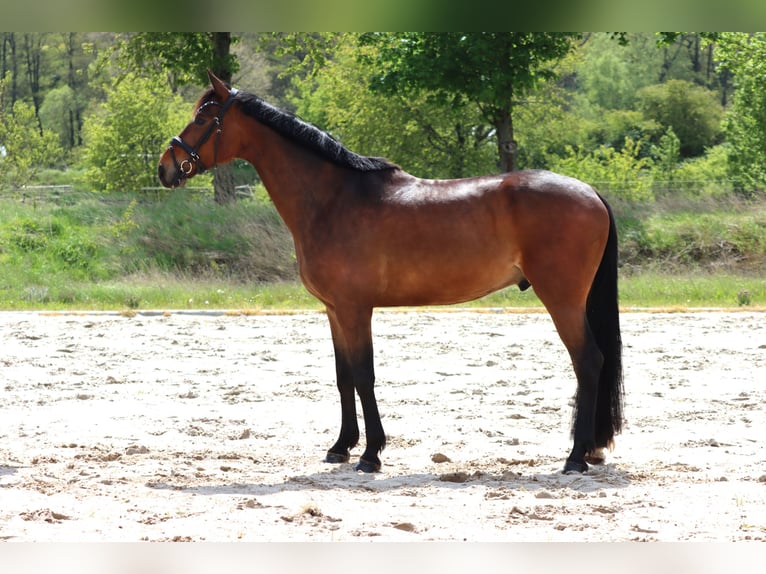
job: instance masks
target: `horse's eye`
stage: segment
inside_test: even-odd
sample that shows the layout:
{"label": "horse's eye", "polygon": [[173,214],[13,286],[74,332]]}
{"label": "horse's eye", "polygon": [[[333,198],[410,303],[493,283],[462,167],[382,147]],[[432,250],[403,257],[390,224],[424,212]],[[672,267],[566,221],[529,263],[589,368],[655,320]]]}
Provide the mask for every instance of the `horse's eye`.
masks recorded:
{"label": "horse's eye", "polygon": [[207,119],[200,115],[196,115],[194,119],[194,123],[197,125],[204,125]]}

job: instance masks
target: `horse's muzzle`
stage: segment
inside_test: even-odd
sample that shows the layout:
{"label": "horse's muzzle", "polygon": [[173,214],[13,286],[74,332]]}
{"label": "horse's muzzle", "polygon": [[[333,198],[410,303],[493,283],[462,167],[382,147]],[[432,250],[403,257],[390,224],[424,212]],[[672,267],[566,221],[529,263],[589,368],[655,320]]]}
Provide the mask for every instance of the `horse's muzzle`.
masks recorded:
{"label": "horse's muzzle", "polygon": [[[159,164],[158,169],[158,177],[161,184],[167,188],[174,188],[181,187],[186,183],[186,178],[182,177],[182,173],[178,171],[174,174],[168,173],[168,171],[163,164]],[[177,170],[169,170],[173,172]]]}

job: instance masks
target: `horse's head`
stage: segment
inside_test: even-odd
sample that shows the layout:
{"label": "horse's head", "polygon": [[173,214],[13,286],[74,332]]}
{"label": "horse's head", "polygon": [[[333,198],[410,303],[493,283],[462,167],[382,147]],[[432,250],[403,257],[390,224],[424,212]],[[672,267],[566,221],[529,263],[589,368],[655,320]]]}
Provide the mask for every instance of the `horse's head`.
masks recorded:
{"label": "horse's head", "polygon": [[228,88],[223,81],[208,71],[212,87],[198,101],[195,114],[192,120],[179,135],[172,138],[168,147],[160,158],[158,169],[159,179],[163,186],[170,188],[183,186],[188,179],[217,165],[231,160],[235,156],[228,150],[232,147],[222,139],[224,116],[236,98],[237,90]]}

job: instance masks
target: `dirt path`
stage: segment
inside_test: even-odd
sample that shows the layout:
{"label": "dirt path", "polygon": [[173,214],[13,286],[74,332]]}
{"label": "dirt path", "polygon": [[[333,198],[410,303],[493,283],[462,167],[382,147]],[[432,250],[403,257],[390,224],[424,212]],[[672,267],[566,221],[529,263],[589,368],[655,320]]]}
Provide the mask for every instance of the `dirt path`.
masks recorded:
{"label": "dirt path", "polygon": [[339,414],[329,329],[322,313],[281,316],[156,316],[0,314],[2,385],[0,400],[0,539],[26,541],[248,540],[253,541],[459,540],[478,541],[733,541],[766,539],[766,416],[766,315],[759,313],[624,313],[627,426],[607,464],[581,476],[560,474],[569,446],[570,401],[575,389],[569,361],[547,315],[462,312],[377,313],[374,320],[379,403],[389,440],[380,474],[358,475],[349,464],[331,466],[320,461],[338,432]]}

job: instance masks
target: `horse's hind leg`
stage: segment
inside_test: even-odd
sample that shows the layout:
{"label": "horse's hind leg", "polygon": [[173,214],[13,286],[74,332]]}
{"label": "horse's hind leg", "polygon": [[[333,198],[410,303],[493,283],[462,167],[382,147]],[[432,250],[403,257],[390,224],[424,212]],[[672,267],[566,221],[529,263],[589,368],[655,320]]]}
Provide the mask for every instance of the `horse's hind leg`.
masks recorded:
{"label": "horse's hind leg", "polygon": [[585,318],[583,316],[583,328],[585,333],[581,343],[568,348],[577,380],[577,387],[572,428],[573,448],[565,464],[564,472],[574,471],[581,472],[587,471],[588,467],[586,459],[596,462],[599,458],[603,457],[603,451],[597,448],[595,437],[595,416],[598,393],[598,383],[603,361],[603,356],[597,345]]}
{"label": "horse's hind leg", "polygon": [[572,430],[573,448],[565,463],[564,472],[585,472],[589,468],[585,457],[597,454],[595,435],[595,413],[597,401],[598,384],[603,358],[587,322],[584,302],[565,305],[556,298],[547,296],[545,288],[537,286],[537,294],[546,306],[560,336],[570,355],[577,380],[577,387]]}

